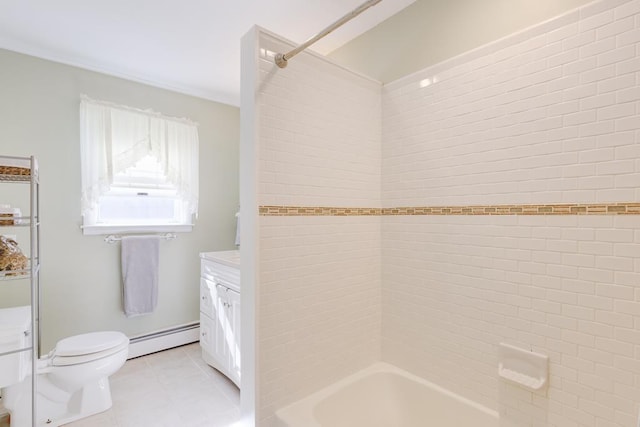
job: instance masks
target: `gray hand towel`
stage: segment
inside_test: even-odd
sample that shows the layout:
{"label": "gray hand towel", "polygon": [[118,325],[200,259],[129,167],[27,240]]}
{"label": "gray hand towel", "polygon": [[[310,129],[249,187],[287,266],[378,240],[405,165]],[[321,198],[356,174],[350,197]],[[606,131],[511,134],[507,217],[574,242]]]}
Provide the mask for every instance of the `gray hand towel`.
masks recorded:
{"label": "gray hand towel", "polygon": [[123,283],[123,293],[124,311],[127,317],[132,317],[152,313],[157,303],[159,268],[159,236],[124,236],[121,242],[121,263]]}

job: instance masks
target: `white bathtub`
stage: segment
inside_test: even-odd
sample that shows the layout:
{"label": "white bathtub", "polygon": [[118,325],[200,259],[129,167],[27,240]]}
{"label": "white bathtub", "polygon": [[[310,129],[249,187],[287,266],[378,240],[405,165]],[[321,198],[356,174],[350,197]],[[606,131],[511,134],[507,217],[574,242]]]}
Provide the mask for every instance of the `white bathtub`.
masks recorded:
{"label": "white bathtub", "polygon": [[497,412],[464,398],[425,380],[386,363],[377,363],[367,368],[276,412],[278,427],[424,427],[428,426],[447,427],[499,427],[499,417]]}

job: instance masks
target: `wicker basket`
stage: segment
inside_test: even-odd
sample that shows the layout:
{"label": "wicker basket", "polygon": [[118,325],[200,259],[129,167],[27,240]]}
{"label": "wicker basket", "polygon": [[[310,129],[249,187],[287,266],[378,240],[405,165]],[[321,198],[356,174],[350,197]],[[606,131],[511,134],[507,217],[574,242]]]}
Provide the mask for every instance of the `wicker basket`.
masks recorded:
{"label": "wicker basket", "polygon": [[8,213],[0,213],[0,225],[4,226],[8,226],[15,225],[14,214]]}
{"label": "wicker basket", "polygon": [[31,169],[29,168],[10,166],[6,166],[0,165],[0,175],[19,176],[30,176],[31,174]]}
{"label": "wicker basket", "polygon": [[17,225],[21,223],[21,213],[20,209],[16,208],[12,208],[8,205],[0,205],[0,226],[8,226]]}
{"label": "wicker basket", "polygon": [[5,236],[0,236],[0,271],[4,271],[7,276],[10,276],[18,274],[25,274],[22,272],[11,272],[14,270],[23,270],[27,268],[28,264],[28,259],[21,251],[16,241]]}

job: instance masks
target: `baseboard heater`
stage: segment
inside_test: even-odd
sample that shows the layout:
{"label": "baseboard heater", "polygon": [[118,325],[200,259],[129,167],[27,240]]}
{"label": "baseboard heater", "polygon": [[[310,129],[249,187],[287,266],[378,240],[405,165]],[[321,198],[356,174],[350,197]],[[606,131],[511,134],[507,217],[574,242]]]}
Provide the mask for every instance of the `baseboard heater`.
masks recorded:
{"label": "baseboard heater", "polygon": [[130,338],[130,342],[128,359],[134,358],[183,345],[199,341],[200,329],[199,322],[190,323]]}

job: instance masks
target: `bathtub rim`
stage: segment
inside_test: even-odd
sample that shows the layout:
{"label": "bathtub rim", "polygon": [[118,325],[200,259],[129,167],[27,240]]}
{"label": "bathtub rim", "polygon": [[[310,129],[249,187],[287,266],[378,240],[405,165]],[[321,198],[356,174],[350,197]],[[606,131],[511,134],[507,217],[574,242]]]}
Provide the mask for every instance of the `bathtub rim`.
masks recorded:
{"label": "bathtub rim", "polygon": [[430,381],[404,370],[394,365],[384,362],[376,362],[371,365],[363,369],[345,377],[313,393],[279,409],[275,413],[278,427],[297,427],[291,424],[292,421],[302,422],[305,427],[323,427],[313,418],[313,409],[324,400],[349,385],[357,381],[378,373],[390,373],[398,375],[420,384],[457,401],[471,407],[499,420],[499,413],[496,411],[449,390]]}

